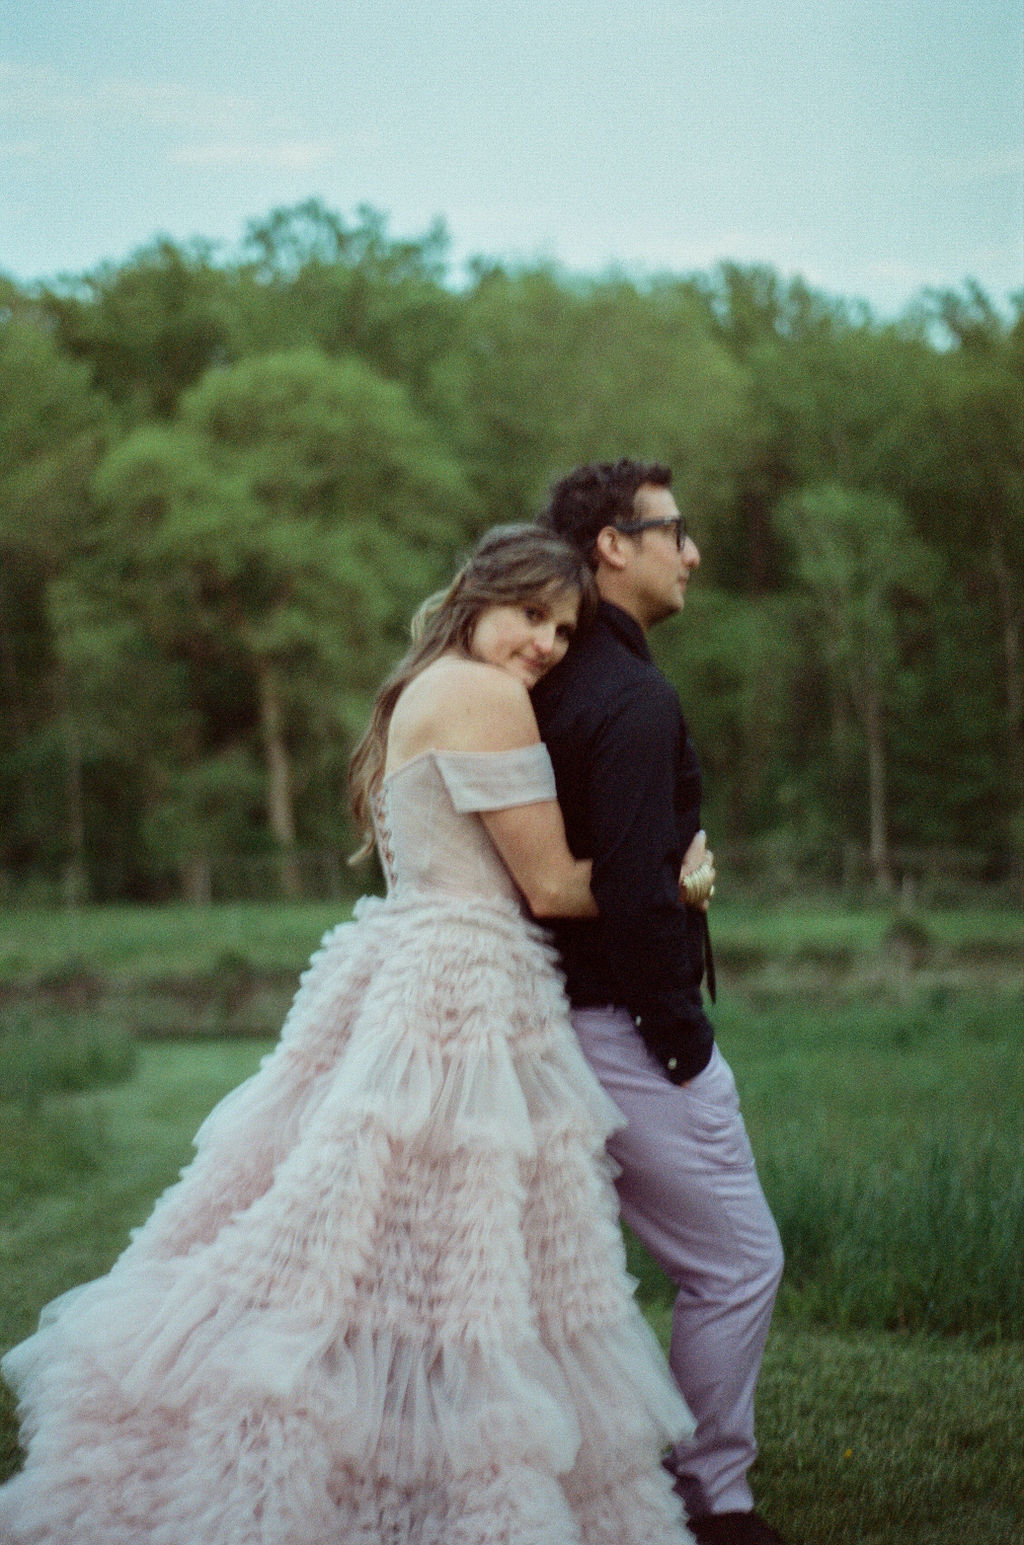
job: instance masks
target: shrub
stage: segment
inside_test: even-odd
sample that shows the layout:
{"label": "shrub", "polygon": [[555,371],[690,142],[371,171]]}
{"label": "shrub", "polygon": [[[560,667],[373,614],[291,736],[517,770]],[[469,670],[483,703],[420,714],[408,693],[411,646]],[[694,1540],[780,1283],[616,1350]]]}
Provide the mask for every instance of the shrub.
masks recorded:
{"label": "shrub", "polygon": [[46,1094],[77,1091],[118,1083],[130,1077],[135,1069],[136,1047],[126,1030],[105,1018],[50,1009],[35,1011],[22,1005],[0,1021],[0,1060],[5,1071],[0,1100],[33,1106]]}

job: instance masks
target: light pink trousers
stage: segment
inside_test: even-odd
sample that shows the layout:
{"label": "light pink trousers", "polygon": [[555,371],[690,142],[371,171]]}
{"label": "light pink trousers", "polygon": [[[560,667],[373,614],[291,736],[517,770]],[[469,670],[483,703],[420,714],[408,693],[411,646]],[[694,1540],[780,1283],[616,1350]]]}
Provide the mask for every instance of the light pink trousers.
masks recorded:
{"label": "light pink trousers", "polygon": [[612,1135],[608,1149],[623,1170],[617,1183],[623,1218],[678,1287],[668,1362],[698,1425],[693,1438],[678,1445],[669,1459],[689,1515],[750,1509],[753,1504],[746,1473],[758,1453],[754,1433],[754,1392],[783,1263],[780,1239],[759,1182],[731,1071],[716,1047],[708,1066],[686,1086],[673,1085],[649,1055],[627,1011],[611,1007],[574,1010],[571,1016],[581,1047],[595,1074],[626,1119],[626,1127]]}

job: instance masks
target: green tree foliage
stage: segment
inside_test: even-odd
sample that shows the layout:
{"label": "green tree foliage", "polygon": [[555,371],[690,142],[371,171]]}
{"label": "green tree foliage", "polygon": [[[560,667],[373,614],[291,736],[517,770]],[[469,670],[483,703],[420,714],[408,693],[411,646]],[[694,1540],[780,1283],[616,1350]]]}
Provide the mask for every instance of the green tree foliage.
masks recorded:
{"label": "green tree foliage", "polygon": [[866,310],[814,294],[800,279],[784,283],[772,270],[725,265],[700,287],[720,338],[746,372],[749,418],[732,519],[720,530],[716,572],[729,587],[755,594],[790,585],[789,552],[776,527],[774,512],[791,491],[832,481],[845,487],[903,492],[898,483],[910,419],[923,401],[933,400],[939,360],[919,330],[904,324],[878,324]]}
{"label": "green tree foliage", "polygon": [[435,376],[458,331],[461,309],[457,297],[445,286],[447,235],[438,223],[422,239],[397,240],[389,236],[383,216],[363,206],[350,226],[315,199],[294,207],[278,209],[248,228],[237,273],[237,310],[236,353],[247,354],[307,344],[333,355],[355,353],[387,378],[402,382],[418,406],[430,409],[435,400]]}
{"label": "green tree foliage", "polygon": [[232,315],[230,276],[215,266],[211,249],[203,242],[184,248],[162,239],[122,266],[104,265],[97,272],[41,292],[40,302],[54,321],[57,339],[67,354],[88,364],[94,382],[132,421],[171,415],[182,391],[197,381],[209,366],[227,357]]}
{"label": "green tree foliage", "polygon": [[80,791],[82,774],[80,740],[68,683],[55,650],[50,604],[51,585],[82,542],[80,516],[88,480],[102,447],[106,429],[107,407],[90,386],[87,369],[61,352],[35,307],[12,289],[0,318],[0,696],[4,702],[0,723],[0,862],[30,867],[43,862],[77,866],[81,850]]}
{"label": "green tree foliage", "polygon": [[[927,606],[904,615],[901,667],[889,716],[892,830],[901,842],[970,843],[1006,855],[1020,840],[1019,793],[1024,777],[1021,658],[1024,426],[1021,303],[1009,325],[977,290],[926,298],[895,323],[879,324],[865,309],[815,295],[800,280],[784,282],[770,269],[726,265],[696,285],[723,343],[747,371],[749,418],[735,496],[704,555],[717,582],[750,597],[773,591],[798,595],[802,580],[781,516],[788,501],[808,489],[835,483],[852,492],[889,497],[900,505],[935,579]],[[868,794],[851,771],[860,734],[849,714],[849,691],[837,696],[835,669],[827,670],[819,639],[808,643],[805,669],[790,685],[801,704],[802,732],[775,741],[776,786],[798,790],[804,806],[820,810],[830,788],[838,826]],[[813,701],[832,731],[825,741],[804,715]],[[969,681],[972,694],[969,711],[960,694]]]}
{"label": "green tree foliage", "polygon": [[831,483],[805,489],[783,502],[777,517],[794,551],[796,568],[809,599],[816,626],[816,654],[827,663],[837,694],[847,693],[860,730],[867,776],[868,846],[875,879],[882,889],[891,893],[895,885],[890,836],[890,720],[893,704],[893,689],[902,663],[901,626],[904,613],[927,604],[932,568],[927,551],[911,532],[900,505],[886,495],[856,491]]}
{"label": "green tree foliage", "polygon": [[1017,296],[1009,322],[997,314],[976,287],[967,286],[964,294],[946,293],[927,297],[917,313],[913,370],[903,355],[909,386],[892,429],[894,443],[886,484],[907,511],[917,534],[941,560],[945,570],[931,610],[927,664],[905,680],[907,694],[928,709],[941,734],[921,732],[905,714],[901,734],[909,740],[899,808],[928,820],[923,790],[934,786],[935,742],[941,742],[946,791],[932,811],[954,802],[957,828],[983,848],[1020,846],[1024,825],[1020,803],[1024,784],[1024,296]]}
{"label": "green tree foliage", "polygon": [[944,460],[933,480],[945,521],[934,537],[948,557],[952,571],[964,575],[963,594],[966,605],[976,608],[979,600],[988,602],[988,629],[998,638],[1004,737],[1011,777],[1024,798],[1024,292],[1016,298],[1014,319],[1009,329],[1001,323],[979,291],[969,288],[966,299],[948,295],[940,297],[940,311],[957,344],[939,406],[940,425],[937,443]]}
{"label": "green tree foliage", "polygon": [[745,835],[785,827],[807,831],[814,821],[809,801],[800,798],[796,778],[796,757],[780,755],[780,748],[806,745],[811,729],[801,718],[814,717],[814,702],[807,699],[808,678],[800,675],[804,659],[800,646],[801,609],[797,598],[779,594],[748,598],[716,586],[701,575],[690,590],[684,620],[657,630],[650,640],[659,662],[676,684],[700,754],[705,782],[705,824],[708,830]]}
{"label": "green tree foliage", "polygon": [[149,833],[173,834],[178,851],[162,851],[192,873],[194,890],[204,889],[202,853],[182,851],[215,827],[227,839],[233,832],[220,811],[234,772],[238,805],[252,804],[252,755],[261,761],[267,828],[281,853],[286,889],[299,883],[291,854],[299,835],[302,786],[314,764],[329,765],[339,806],[343,798],[338,757],[365,714],[368,696],[398,648],[414,603],[438,581],[443,561],[465,529],[469,503],[460,473],[398,387],[353,358],[334,360],[309,349],[256,358],[210,374],[184,397],[173,423],[139,428],[110,453],[96,475],[97,548],[88,586],[125,614],[184,686],[189,732],[179,738],[177,758],[162,756],[164,796],[146,815]]}
{"label": "green tree foliage", "polygon": [[895,322],[762,268],[728,264],[692,277],[571,276],[550,265],[474,264],[464,284],[452,281],[443,227],[398,240],[371,208],[344,219],[314,200],[254,221],[237,251],[159,241],[120,264],[30,292],[0,279],[0,876],[89,878],[93,895],[209,893],[214,864],[238,852],[274,854],[285,885],[296,883],[295,850],[345,844],[344,765],[371,691],[401,648],[408,616],[474,533],[493,521],[532,518],[553,478],[580,460],[629,454],[668,462],[703,559],[684,619],[654,637],[702,746],[712,835],[753,840],[799,857],[865,844],[881,885],[892,883],[906,845],[972,846],[996,874],[1015,864],[1024,832],[1024,298],[1005,317],[976,287],[923,297]]}
{"label": "green tree foliage", "polygon": [[455,441],[467,463],[486,509],[496,519],[528,519],[536,512],[553,477],[578,461],[631,455],[668,461],[677,469],[676,496],[690,514],[723,504],[731,492],[730,472],[742,434],[744,384],[740,373],[713,337],[706,316],[686,285],[666,280],[641,288],[621,278],[571,281],[549,267],[512,271],[482,267],[466,298],[461,349],[450,358],[448,383]]}

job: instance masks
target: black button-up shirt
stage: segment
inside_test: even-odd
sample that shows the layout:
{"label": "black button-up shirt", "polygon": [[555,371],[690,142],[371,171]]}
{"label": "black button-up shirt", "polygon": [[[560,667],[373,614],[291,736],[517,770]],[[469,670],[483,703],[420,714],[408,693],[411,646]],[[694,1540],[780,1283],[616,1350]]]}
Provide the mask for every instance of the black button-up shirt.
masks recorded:
{"label": "black button-up shirt", "polygon": [[565,659],[538,684],[532,695],[541,735],[551,755],[570,847],[576,856],[593,860],[592,889],[600,911],[599,919],[559,919],[552,925],[574,1007],[614,1004],[628,1008],[646,1045],[675,1083],[691,1079],[707,1065],[713,1046],[714,1030],[704,1011],[700,988],[708,946],[705,914],[679,901],[678,878],[684,852],[700,827],[701,775],[696,752],[673,688],[652,661],[640,624],[618,607],[603,601],[595,625],[575,641]]}

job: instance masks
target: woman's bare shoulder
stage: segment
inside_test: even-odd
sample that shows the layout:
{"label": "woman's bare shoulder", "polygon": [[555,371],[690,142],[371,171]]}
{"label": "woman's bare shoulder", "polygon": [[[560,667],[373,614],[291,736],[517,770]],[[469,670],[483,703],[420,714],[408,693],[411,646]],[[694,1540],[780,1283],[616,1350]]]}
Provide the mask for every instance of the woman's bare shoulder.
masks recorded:
{"label": "woman's bare shoulder", "polygon": [[394,711],[389,736],[388,763],[406,760],[426,750],[502,750],[528,744],[539,739],[530,699],[524,684],[507,672],[489,664],[458,656],[445,656],[425,668],[404,690]]}
{"label": "woman's bare shoulder", "polygon": [[419,701],[429,703],[459,704],[469,700],[477,704],[529,702],[528,693],[523,683],[508,672],[496,666],[467,657],[447,655],[431,663],[410,682],[399,700],[398,708],[404,704],[411,707]]}

